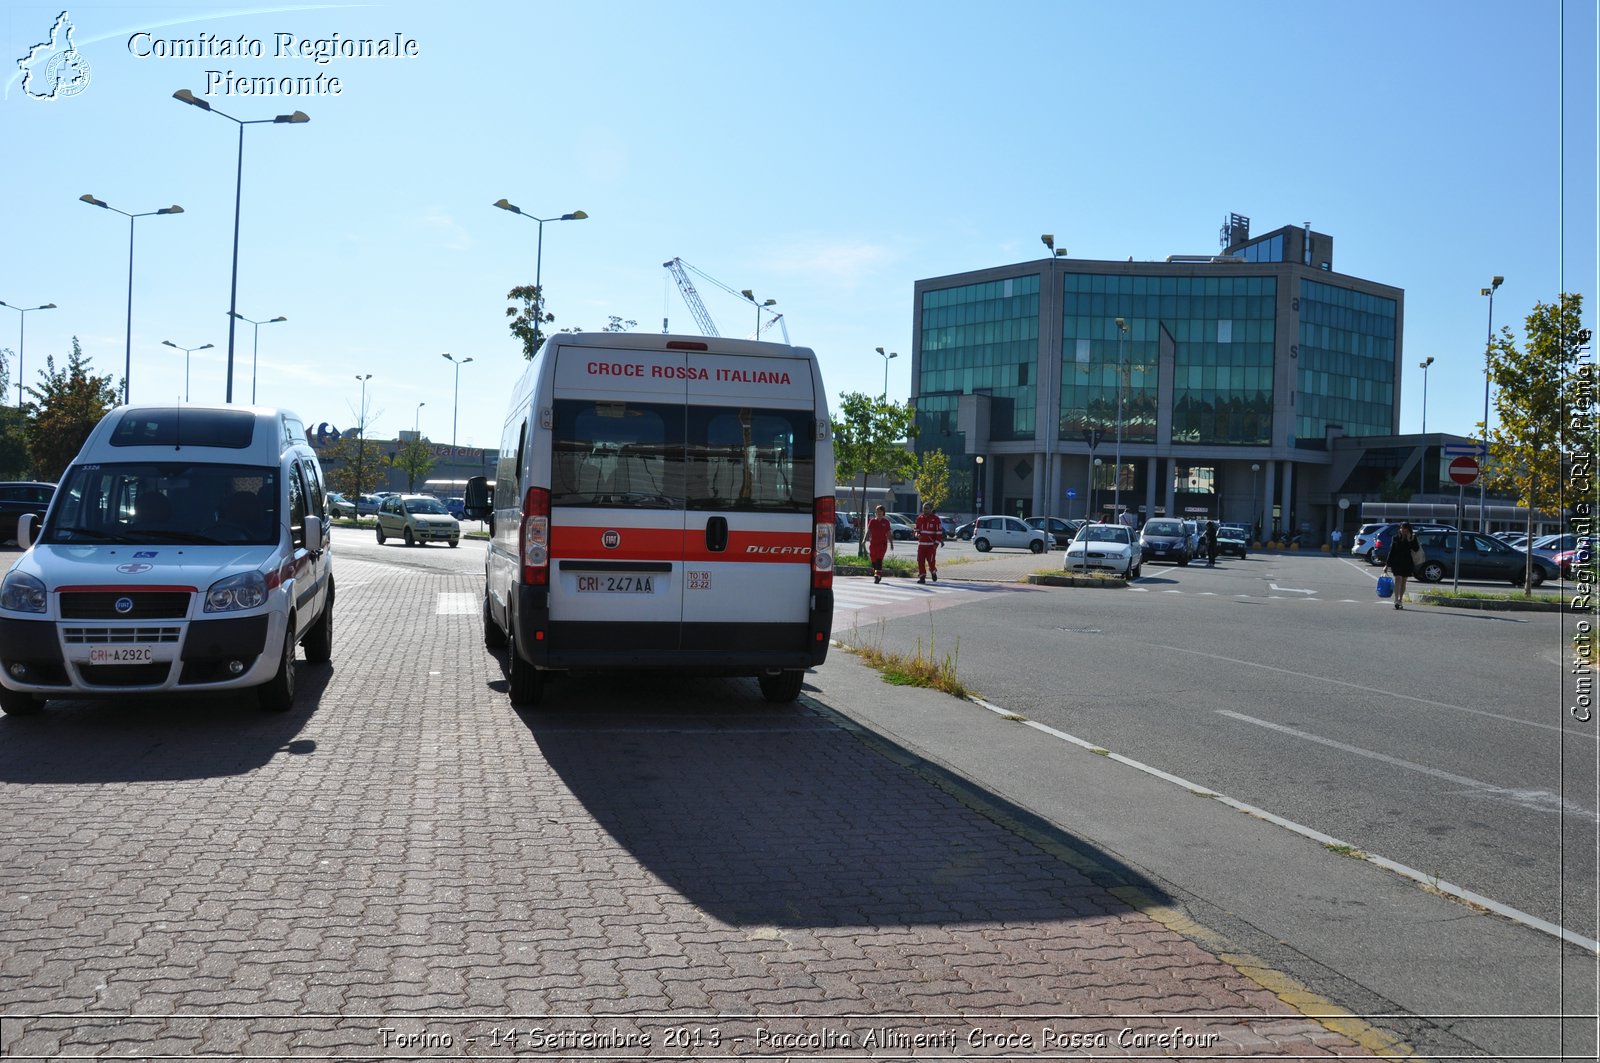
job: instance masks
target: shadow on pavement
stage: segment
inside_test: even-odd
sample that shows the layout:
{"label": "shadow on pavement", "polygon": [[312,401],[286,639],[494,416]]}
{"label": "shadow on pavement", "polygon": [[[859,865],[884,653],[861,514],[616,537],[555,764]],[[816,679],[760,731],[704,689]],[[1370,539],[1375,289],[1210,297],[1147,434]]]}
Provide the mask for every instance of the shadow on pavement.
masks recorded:
{"label": "shadow on pavement", "polygon": [[334,670],[298,662],[296,708],[279,716],[260,711],[254,691],[234,691],[225,696],[128,697],[116,699],[50,700],[40,715],[24,717],[0,716],[0,782],[20,784],[73,784],[198,779],[246,774],[282,754],[303,755],[315,751],[315,741],[295,738],[314,715]]}
{"label": "shadow on pavement", "polygon": [[[600,825],[649,871],[717,920],[740,926],[834,927],[970,923],[1033,923],[1101,915],[1124,907],[1105,892],[1107,885],[1134,885],[1161,899],[1161,890],[1109,857],[968,781],[943,777],[879,734],[853,734],[816,706],[774,706],[761,699],[753,680],[583,676],[566,678],[545,707],[520,714],[551,767]],[[1089,853],[1107,872],[1077,870],[1063,852]]]}

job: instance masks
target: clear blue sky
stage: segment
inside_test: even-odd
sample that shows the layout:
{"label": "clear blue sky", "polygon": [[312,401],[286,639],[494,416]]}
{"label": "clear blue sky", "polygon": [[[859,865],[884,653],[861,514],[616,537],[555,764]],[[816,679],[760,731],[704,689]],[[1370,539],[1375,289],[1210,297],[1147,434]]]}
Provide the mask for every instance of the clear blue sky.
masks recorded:
{"label": "clear blue sky", "polygon": [[[1141,2],[893,3],[383,2],[355,5],[98,2],[67,7],[90,81],[78,94],[41,102],[25,93],[15,61],[48,36],[62,5],[12,0],[0,11],[1,301],[60,308],[26,315],[26,377],[79,336],[97,371],[123,376],[129,223],[77,200],[85,192],[132,213],[180,203],[186,213],[137,221],[132,327],[133,401],[181,398],[184,355],[160,343],[217,346],[192,355],[192,398],[223,398],[238,127],[171,98],[182,87],[244,120],[303,109],[311,122],[246,129],[238,306],[246,317],[289,319],[260,328],[259,400],[348,427],[365,373],[375,435],[420,425],[432,440],[450,441],[453,371],[441,352],[475,359],[461,371],[459,442],[494,447],[506,391],[525,364],[504,320],[507,289],[533,280],[536,225],[490,206],[501,197],[546,218],[582,208],[590,219],[544,226],[543,277],[557,328],[633,318],[641,331],[697,331],[662,263],[676,255],[729,286],[777,300],[792,341],[817,350],[831,394],[883,389],[881,346],[903,355],[888,367],[891,398],[908,395],[915,279],[1042,257],[1045,231],[1076,258],[1123,259],[1212,252],[1228,212],[1250,216],[1254,233],[1307,222],[1334,237],[1337,269],[1406,289],[1403,431],[1422,427],[1420,359],[1431,353],[1428,428],[1468,433],[1481,414],[1488,307],[1478,290],[1501,273],[1494,323],[1518,327],[1535,302],[1581,291],[1592,328],[1596,290],[1596,22],[1591,0],[1302,4]],[[275,33],[311,38],[405,37],[417,43],[414,58],[312,60],[274,57]],[[208,69],[246,77],[339,77],[342,93],[282,98],[207,93]],[[154,39],[259,38],[263,57],[139,57],[144,32]],[[748,335],[752,307],[704,283],[699,287],[723,334]],[[235,398],[249,399],[251,328],[236,338]],[[17,347],[19,316],[0,307],[0,347]]]}

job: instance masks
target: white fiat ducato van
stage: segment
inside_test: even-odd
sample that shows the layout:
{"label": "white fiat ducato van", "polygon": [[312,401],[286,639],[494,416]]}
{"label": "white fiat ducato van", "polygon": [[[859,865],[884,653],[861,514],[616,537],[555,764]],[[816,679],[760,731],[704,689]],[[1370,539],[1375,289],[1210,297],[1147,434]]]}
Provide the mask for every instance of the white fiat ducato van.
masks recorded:
{"label": "white fiat ducato van", "polygon": [[334,590],[321,469],[298,416],[262,406],[119,406],[98,423],[63,477],[41,527],[30,514],[19,528],[19,541],[27,550],[0,582],[0,708],[12,715],[36,714],[49,699],[256,689],[263,710],[287,711],[295,694],[295,647],[303,643],[308,662],[327,662],[332,650]]}
{"label": "white fiat ducato van", "polygon": [[564,670],[658,669],[757,678],[766,699],[783,702],[799,697],[805,671],[824,661],[831,635],[835,500],[831,426],[816,357],[809,349],[756,341],[664,335],[598,333],[554,335],[543,346],[513,391],[494,477],[470,480],[463,507],[468,518],[493,518],[483,609],[486,644],[508,648],[511,702],[538,703],[547,674]]}

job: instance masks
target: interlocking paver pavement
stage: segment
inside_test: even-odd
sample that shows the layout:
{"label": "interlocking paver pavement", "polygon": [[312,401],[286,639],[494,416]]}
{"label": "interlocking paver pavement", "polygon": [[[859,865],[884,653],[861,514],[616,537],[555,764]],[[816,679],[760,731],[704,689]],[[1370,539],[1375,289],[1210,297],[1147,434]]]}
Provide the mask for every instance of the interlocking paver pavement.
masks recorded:
{"label": "interlocking paver pavement", "polygon": [[1305,1017],[1197,945],[1116,899],[1096,877],[890,757],[818,706],[769,707],[750,681],[609,677],[569,678],[551,688],[548,707],[521,715],[509,709],[497,660],[483,648],[478,620],[440,595],[478,594],[481,580],[341,560],[335,663],[325,670],[301,663],[302,706],[285,718],[260,715],[249,700],[54,703],[41,717],[0,721],[0,1009],[6,1058],[123,1053],[328,1058],[837,1056],[1036,1056],[1070,1038],[1148,1039],[1125,1051],[1149,1055],[1364,1055],[1358,1046]]}

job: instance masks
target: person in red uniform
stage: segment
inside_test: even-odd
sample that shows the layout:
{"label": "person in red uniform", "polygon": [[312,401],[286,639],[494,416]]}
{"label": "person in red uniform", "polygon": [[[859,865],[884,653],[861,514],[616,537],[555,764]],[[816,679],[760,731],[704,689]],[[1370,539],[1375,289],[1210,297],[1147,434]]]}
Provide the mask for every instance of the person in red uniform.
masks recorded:
{"label": "person in red uniform", "polygon": [[924,504],[915,524],[918,540],[917,560],[919,577],[917,581],[921,585],[927,582],[926,576],[931,572],[932,580],[937,583],[937,551],[943,540],[943,527],[931,502]]}
{"label": "person in red uniform", "polygon": [[882,504],[875,507],[875,516],[868,521],[866,534],[870,562],[872,569],[875,583],[881,583],[884,557],[887,550],[893,546],[891,525],[886,516],[886,510]]}

